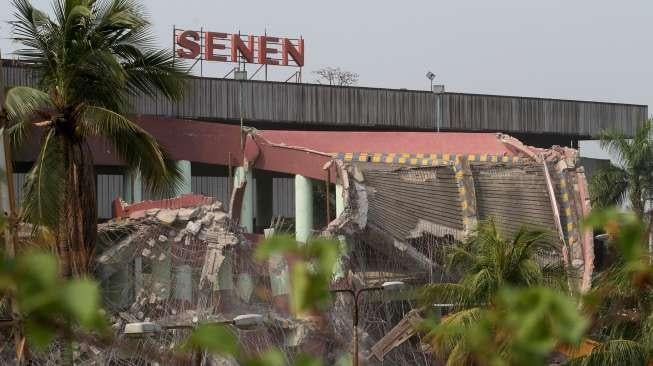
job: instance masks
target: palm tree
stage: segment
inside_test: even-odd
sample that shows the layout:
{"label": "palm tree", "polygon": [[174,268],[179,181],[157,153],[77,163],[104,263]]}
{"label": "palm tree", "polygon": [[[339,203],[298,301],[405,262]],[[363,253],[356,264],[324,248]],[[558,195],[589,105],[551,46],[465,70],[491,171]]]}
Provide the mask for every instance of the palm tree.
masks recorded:
{"label": "palm tree", "polygon": [[36,227],[45,226],[52,228],[57,240],[56,248],[64,276],[88,274],[94,250],[97,226],[95,173],[89,143],[89,138],[98,138],[110,143],[129,169],[139,171],[146,185],[151,191],[161,193],[173,191],[180,179],[180,174],[172,160],[152,136],[130,120],[126,114],[130,107],[128,100],[131,95],[140,93],[151,96],[158,92],[169,98],[179,98],[183,91],[183,73],[178,65],[172,64],[172,53],[154,48],[148,21],[141,6],[131,0],[54,0],[52,14],[38,10],[27,0],[13,0],[14,14],[12,39],[23,47],[16,52],[22,62],[36,72],[40,81],[38,88],[16,87],[8,90],[4,106],[7,129],[14,148],[19,149],[27,139],[40,139],[40,152],[27,178],[21,214],[23,219]]}
{"label": "palm tree", "polygon": [[593,282],[593,289],[587,296],[586,307],[589,312],[594,314],[593,325],[591,332],[592,337],[604,342],[595,348],[588,355],[572,360],[571,365],[593,366],[598,365],[645,365],[653,359],[653,268],[650,263],[650,256],[646,248],[648,229],[646,223],[638,216],[633,213],[625,213],[614,210],[594,212],[588,223],[595,227],[606,227],[610,233],[610,244],[617,248],[615,262],[607,269],[597,274]]}
{"label": "palm tree", "polygon": [[622,166],[610,165],[598,171],[592,178],[590,185],[590,197],[594,208],[604,208],[629,202],[632,209],[639,217],[644,218],[645,201],[652,194],[653,184],[653,144],[651,140],[652,121],[648,119],[636,132],[632,139],[620,132],[612,131],[604,131],[599,136],[602,147],[611,153],[621,162]]}
{"label": "palm tree", "polygon": [[446,252],[447,270],[460,280],[456,283],[430,284],[422,290],[422,299],[426,304],[441,303],[453,303],[457,311],[446,317],[429,337],[438,354],[447,356],[449,364],[470,364],[472,355],[465,340],[465,333],[485,317],[486,309],[494,307],[497,295],[502,288],[509,287],[522,288],[536,286],[551,287],[557,289],[566,290],[566,274],[562,261],[550,260],[548,264],[541,264],[541,258],[550,257],[554,253],[559,253],[560,248],[552,243],[547,232],[539,230],[529,230],[523,226],[509,241],[503,238],[494,221],[490,220],[479,224],[474,233],[460,245],[451,246]]}

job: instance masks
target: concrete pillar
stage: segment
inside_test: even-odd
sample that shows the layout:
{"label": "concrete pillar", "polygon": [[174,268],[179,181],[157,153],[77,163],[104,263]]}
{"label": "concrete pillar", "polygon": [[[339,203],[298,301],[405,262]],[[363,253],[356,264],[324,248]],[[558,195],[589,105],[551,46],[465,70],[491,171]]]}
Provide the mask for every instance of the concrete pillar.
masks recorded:
{"label": "concrete pillar", "polygon": [[246,232],[251,233],[254,231],[254,218],[253,203],[254,199],[253,194],[253,176],[251,170],[247,170],[243,167],[237,167],[234,174],[235,186],[238,186],[243,180],[247,180],[242,204],[240,225],[244,228]]}
{"label": "concrete pillar", "polygon": [[107,302],[107,306],[113,310],[123,309],[129,306],[132,301],[132,288],[129,286],[132,284],[132,280],[130,271],[117,268],[110,266],[101,267],[101,281],[104,288],[105,300]]}
{"label": "concrete pillar", "polygon": [[192,269],[190,265],[184,264],[185,265],[180,265],[175,268],[175,274],[174,299],[190,303],[192,302],[192,290],[193,286],[192,279]]}
{"label": "concrete pillar", "polygon": [[191,162],[186,160],[180,160],[176,162],[178,168],[182,174],[182,183],[178,186],[176,194],[177,196],[190,193],[192,192],[191,176]]}
{"label": "concrete pillar", "polygon": [[142,182],[140,173],[137,171],[130,172],[125,172],[123,175],[123,199],[128,203],[133,203],[142,201]]}
{"label": "concrete pillar", "polygon": [[233,273],[232,258],[233,254],[229,251],[224,253],[225,255],[216,275],[216,279],[213,286],[212,305],[215,306],[215,311],[223,313],[232,311],[236,305],[234,293],[235,283]]}
{"label": "concrete pillar", "polygon": [[256,226],[260,229],[270,228],[270,226],[273,214],[273,179],[272,174],[261,171],[256,171]]}
{"label": "concrete pillar", "polygon": [[344,190],[342,185],[340,184],[336,184],[335,187],[335,193],[336,213],[336,217],[340,216],[344,211],[345,207],[345,200],[343,194],[344,194]]}
{"label": "concrete pillar", "polygon": [[253,279],[249,273],[243,272],[238,275],[238,280],[237,284],[236,291],[240,299],[245,303],[249,303],[254,289]]}
{"label": "concrete pillar", "polygon": [[217,278],[213,290],[234,290],[234,285],[233,272],[231,255],[227,255],[224,259],[218,271]]}
{"label": "concrete pillar", "polygon": [[[340,235],[338,239],[340,243],[339,249],[340,251],[340,255],[335,265],[334,272],[334,280],[338,280],[344,277],[344,259],[348,252],[348,246],[344,236]],[[336,184],[335,189],[336,211],[336,217],[340,216],[344,211],[345,207],[344,190],[342,184]]]}
{"label": "concrete pillar", "polygon": [[295,232],[296,240],[305,244],[312,234],[313,226],[313,207],[314,203],[313,196],[313,189],[311,180],[309,178],[299,175],[295,175]]}
{"label": "concrete pillar", "polygon": [[170,243],[165,242],[156,243],[161,246],[162,249],[158,256],[152,259],[152,265],[153,289],[156,295],[160,299],[166,300],[170,297],[171,275],[171,268]]}

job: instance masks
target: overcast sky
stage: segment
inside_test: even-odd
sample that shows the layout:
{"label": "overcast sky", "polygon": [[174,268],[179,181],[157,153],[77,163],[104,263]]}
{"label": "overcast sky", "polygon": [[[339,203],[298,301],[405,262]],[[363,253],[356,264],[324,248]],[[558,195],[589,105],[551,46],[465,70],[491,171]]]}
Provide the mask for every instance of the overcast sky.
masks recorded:
{"label": "overcast sky", "polygon": [[[426,89],[429,81],[424,76],[429,69],[438,75],[436,82],[445,84],[448,91],[595,100],[653,105],[653,0],[520,0],[376,1],[354,0],[306,1],[276,0],[272,1],[146,0],[145,4],[151,15],[154,30],[162,47],[171,47],[173,24],[181,28],[204,28],[212,31],[260,34],[267,28],[268,34],[280,36],[303,36],[306,43],[304,81],[313,81],[310,71],[325,66],[338,66],[360,74],[359,85],[395,88]],[[4,53],[16,47],[9,42],[10,28],[5,22],[0,28],[0,47]],[[0,16],[3,21],[11,20],[10,0],[0,0]],[[213,76],[225,75],[226,64],[204,69]],[[275,79],[284,78],[292,73],[289,68],[276,70]],[[50,2],[40,0],[34,4],[49,7]]]}

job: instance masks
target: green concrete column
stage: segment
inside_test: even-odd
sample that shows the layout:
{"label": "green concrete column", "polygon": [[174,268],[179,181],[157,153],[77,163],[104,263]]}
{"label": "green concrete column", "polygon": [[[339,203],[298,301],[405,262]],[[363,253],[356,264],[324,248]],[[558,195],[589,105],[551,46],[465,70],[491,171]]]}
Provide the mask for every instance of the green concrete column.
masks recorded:
{"label": "green concrete column", "polygon": [[192,269],[190,265],[184,264],[178,266],[174,269],[175,279],[174,294],[174,298],[181,301],[192,302],[192,290],[193,286],[192,281]]}
{"label": "green concrete column", "polygon": [[335,186],[335,190],[336,212],[336,217],[340,216],[344,211],[345,207],[345,200],[343,194],[344,194],[344,190],[342,185],[340,184],[336,184]]}
{"label": "green concrete column", "polygon": [[313,207],[314,203],[313,196],[313,189],[311,180],[309,178],[299,175],[295,175],[295,232],[296,240],[299,242],[305,243],[311,236],[313,228]]}
{"label": "green concrete column", "polygon": [[218,270],[217,279],[214,285],[213,289],[217,291],[218,290],[234,290],[234,283],[232,263],[232,259],[231,255],[227,255],[224,259]]}
{"label": "green concrete column", "polygon": [[170,243],[166,241],[156,243],[161,247],[161,251],[152,261],[153,292],[161,299],[167,300],[170,295],[170,289],[172,281],[171,278],[171,252]]}
{"label": "green concrete column", "polygon": [[190,193],[192,192],[191,177],[192,177],[191,172],[191,162],[186,160],[180,160],[176,162],[178,168],[182,174],[182,181],[177,190],[176,194],[177,196]]}
{"label": "green concrete column", "polygon": [[252,233],[254,230],[254,218],[253,203],[254,199],[253,194],[253,178],[251,170],[247,170],[243,167],[237,167],[234,174],[235,186],[238,186],[243,180],[247,181],[243,198],[241,213],[240,226],[244,228],[248,233]]}
{"label": "green concrete column", "polygon": [[132,300],[133,290],[131,286],[133,283],[132,275],[130,271],[119,268],[115,265],[109,265],[107,266],[102,266],[100,270],[101,283],[104,290],[105,301],[107,302],[108,307],[114,310],[123,309],[129,306]]}
{"label": "green concrete column", "polygon": [[137,171],[130,172],[125,172],[123,175],[123,199],[128,203],[133,203],[142,201],[142,182],[140,173]]}

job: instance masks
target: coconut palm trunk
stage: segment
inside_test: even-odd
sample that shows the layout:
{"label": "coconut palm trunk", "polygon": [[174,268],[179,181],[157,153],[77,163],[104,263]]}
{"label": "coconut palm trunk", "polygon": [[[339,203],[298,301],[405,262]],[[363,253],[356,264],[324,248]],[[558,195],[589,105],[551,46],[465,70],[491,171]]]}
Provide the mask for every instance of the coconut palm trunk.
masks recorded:
{"label": "coconut palm trunk", "polygon": [[87,143],[73,140],[67,137],[63,137],[67,146],[64,164],[66,168],[66,179],[69,183],[62,206],[62,213],[56,230],[57,248],[57,253],[61,261],[62,272],[65,276],[80,275],[90,272],[90,260],[93,256],[97,229],[97,206],[95,190],[88,187],[95,187],[95,172],[91,153]]}

